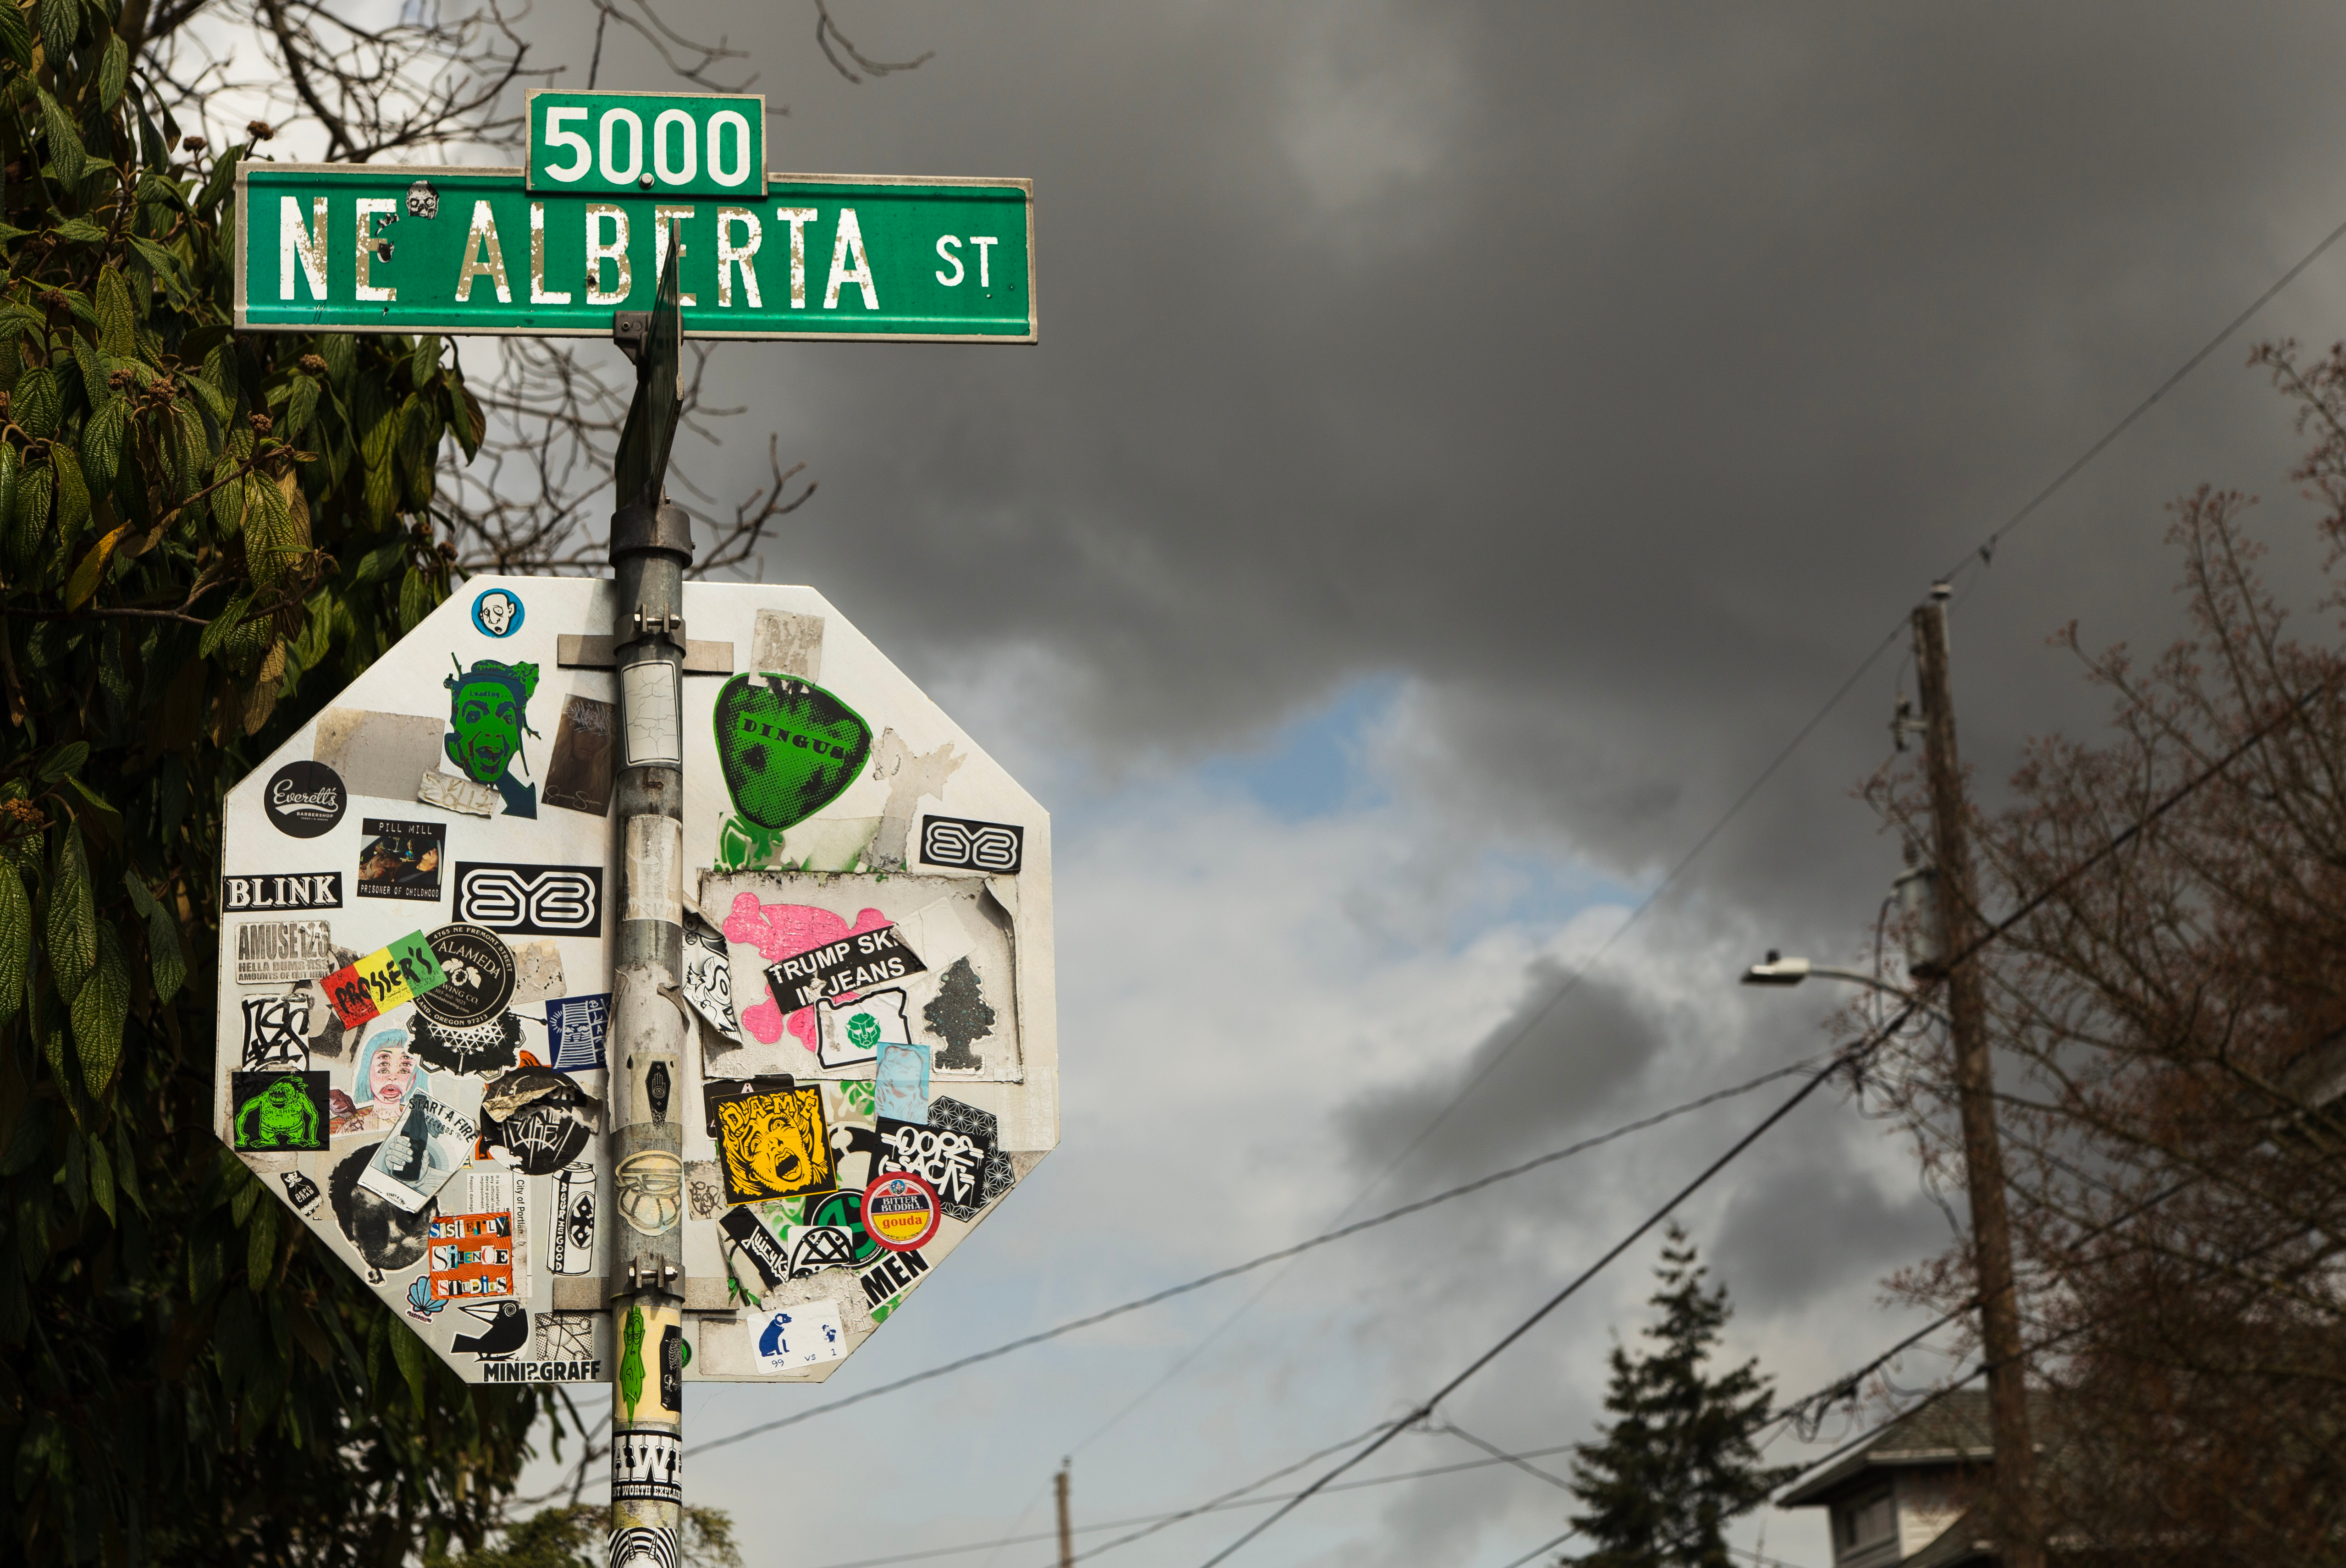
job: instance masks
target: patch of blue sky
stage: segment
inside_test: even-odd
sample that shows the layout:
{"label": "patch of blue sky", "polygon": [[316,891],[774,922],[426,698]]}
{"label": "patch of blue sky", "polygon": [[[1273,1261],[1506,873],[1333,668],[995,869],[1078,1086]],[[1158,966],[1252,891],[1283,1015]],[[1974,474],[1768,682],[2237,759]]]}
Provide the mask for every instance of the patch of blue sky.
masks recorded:
{"label": "patch of blue sky", "polygon": [[1390,709],[1402,685],[1400,677],[1388,675],[1361,678],[1341,687],[1331,700],[1277,727],[1255,745],[1210,758],[1192,770],[1195,779],[1209,789],[1227,790],[1245,796],[1281,820],[1299,821],[1341,812],[1372,810],[1389,802],[1389,790],[1366,762],[1367,733]]}

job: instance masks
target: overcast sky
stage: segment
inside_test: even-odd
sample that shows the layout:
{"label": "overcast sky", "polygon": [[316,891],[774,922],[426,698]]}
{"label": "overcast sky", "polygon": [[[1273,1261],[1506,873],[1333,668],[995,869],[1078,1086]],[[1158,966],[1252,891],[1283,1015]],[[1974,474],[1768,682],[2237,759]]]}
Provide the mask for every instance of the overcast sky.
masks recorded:
{"label": "overcast sky", "polygon": [[[1039,347],[729,346],[720,375],[751,411],[693,472],[719,490],[753,484],[770,428],[821,484],[770,553],[767,577],[819,585],[1053,808],[1060,879],[1064,1144],[904,1312],[823,1389],[699,1390],[687,1434],[702,1441],[1106,1306],[1785,1064],[1820,1048],[1833,995],[1739,991],[1733,976],[1766,947],[1855,959],[1898,857],[1850,791],[1882,761],[1906,647],[1900,636],[1649,911],[1421,1143],[1430,1123],[1602,945],[1950,565],[1966,561],[1953,634],[1964,750],[1992,794],[2031,732],[2092,726],[2105,706],[2045,636],[2075,617],[2091,644],[2172,635],[2166,502],[2200,481],[2258,492],[2277,570],[2299,595],[2320,553],[2290,483],[2289,411],[2242,362],[2259,336],[2332,341],[2346,301],[2346,246],[2314,267],[1982,564],[1975,547],[2346,215],[2346,132],[2335,110],[2346,15],[2307,5],[1611,6],[1435,3],[834,4],[872,56],[935,55],[916,71],[851,86],[814,49],[811,5],[676,3],[665,16],[749,48],[773,100],[779,170],[1032,176],[1037,184]],[[1762,1114],[1766,1094],[1730,1102],[1456,1205],[1104,1329],[693,1461],[691,1494],[735,1512],[755,1568],[811,1568],[1048,1529],[1047,1474],[1072,1453],[1078,1525],[1188,1507],[1410,1408]],[[1807,1105],[1685,1215],[1739,1306],[1731,1340],[1799,1395],[1898,1339],[1919,1319],[1881,1304],[1879,1280],[1949,1235],[1896,1134],[1836,1093]],[[1501,1567],[1560,1531],[1571,1500],[1535,1477],[1500,1466],[1316,1501],[1234,1562]],[[1512,1450],[1589,1437],[1613,1340],[1636,1334],[1657,1248],[1643,1245],[1443,1409],[1447,1421]],[[1259,1514],[1227,1512],[1172,1528],[1102,1559],[1118,1568],[1195,1568]],[[1819,1521],[1765,1510],[1737,1538],[1805,1568],[1830,1561]],[[1402,1437],[1363,1476],[1476,1459],[1459,1437]],[[528,25],[583,86],[585,26],[554,0]],[[658,63],[615,36],[600,85],[659,88]],[[975,1568],[1042,1568],[1041,1543],[940,1560]],[[1918,1352],[1893,1375],[1919,1390],[1948,1363]]]}

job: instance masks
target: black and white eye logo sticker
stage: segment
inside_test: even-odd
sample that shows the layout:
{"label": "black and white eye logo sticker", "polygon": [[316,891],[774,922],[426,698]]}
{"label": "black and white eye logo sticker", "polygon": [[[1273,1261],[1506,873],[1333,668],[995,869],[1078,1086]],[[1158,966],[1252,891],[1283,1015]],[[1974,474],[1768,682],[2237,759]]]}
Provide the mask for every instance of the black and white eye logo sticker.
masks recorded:
{"label": "black and white eye logo sticker", "polygon": [[1003,874],[1016,874],[1023,861],[1023,830],[1021,826],[926,815],[923,819],[920,859],[924,864]]}
{"label": "black and white eye logo sticker", "polygon": [[602,867],[459,862],[455,869],[455,919],[501,932],[556,935],[593,935],[602,923]]}

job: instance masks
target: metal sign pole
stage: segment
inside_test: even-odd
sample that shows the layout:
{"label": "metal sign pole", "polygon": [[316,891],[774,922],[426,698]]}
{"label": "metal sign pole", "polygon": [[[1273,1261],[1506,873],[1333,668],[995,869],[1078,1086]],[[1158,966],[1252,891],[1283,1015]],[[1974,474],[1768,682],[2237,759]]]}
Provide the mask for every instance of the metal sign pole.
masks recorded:
{"label": "metal sign pole", "polygon": [[678,410],[677,363],[681,335],[676,257],[669,257],[653,311],[616,316],[613,336],[637,360],[638,385],[616,463],[618,481],[610,548],[614,576],[613,642],[620,738],[613,798],[618,898],[608,1050],[613,1094],[610,1154],[618,1229],[608,1286],[617,1344],[611,1428],[612,1471],[609,1558],[612,1568],[677,1568],[682,1534],[681,1390],[688,1351],[684,1337],[682,1115],[688,1022],[678,981],[683,968],[681,678],[686,643],[682,592],[693,549],[688,514],[668,502],[662,486]]}

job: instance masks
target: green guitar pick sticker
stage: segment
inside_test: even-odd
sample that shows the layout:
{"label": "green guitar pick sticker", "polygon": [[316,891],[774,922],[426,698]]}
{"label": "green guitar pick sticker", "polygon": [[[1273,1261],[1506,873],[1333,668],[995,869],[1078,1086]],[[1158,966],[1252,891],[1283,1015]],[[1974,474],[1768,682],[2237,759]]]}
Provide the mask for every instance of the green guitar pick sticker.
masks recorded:
{"label": "green guitar pick sticker", "polygon": [[736,811],[745,822],[770,836],[812,816],[847,789],[870,755],[872,733],[864,719],[833,695],[812,684],[777,675],[734,675],[720,689],[715,705],[714,728],[720,769]]}

